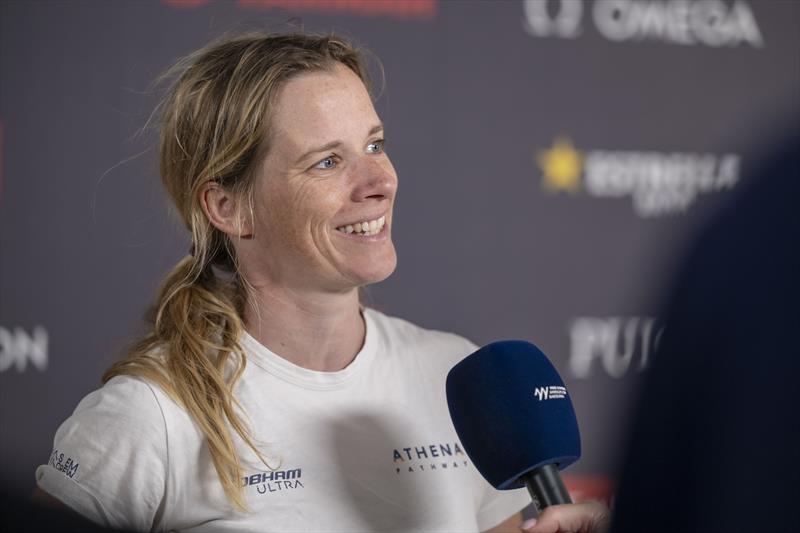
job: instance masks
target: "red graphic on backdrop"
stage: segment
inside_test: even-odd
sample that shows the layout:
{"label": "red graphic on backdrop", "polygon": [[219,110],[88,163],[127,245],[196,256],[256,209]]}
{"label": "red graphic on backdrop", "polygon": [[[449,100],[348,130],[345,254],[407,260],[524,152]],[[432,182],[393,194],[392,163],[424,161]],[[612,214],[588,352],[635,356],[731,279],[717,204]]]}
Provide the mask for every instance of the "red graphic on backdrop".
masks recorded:
{"label": "red graphic on backdrop", "polygon": [[[367,17],[378,17],[382,16],[401,19],[408,19],[429,20],[435,17],[438,7],[438,0],[237,0],[235,4],[239,9],[260,10],[279,9],[293,13],[310,13],[330,15],[347,15]],[[178,9],[191,9],[200,7],[211,3],[216,0],[162,0],[165,4]]]}
{"label": "red graphic on backdrop", "polygon": [[565,485],[572,498],[576,503],[585,501],[596,500],[602,501],[607,505],[611,505],[614,495],[614,484],[612,478],[605,476],[577,475],[565,474],[563,480]]}

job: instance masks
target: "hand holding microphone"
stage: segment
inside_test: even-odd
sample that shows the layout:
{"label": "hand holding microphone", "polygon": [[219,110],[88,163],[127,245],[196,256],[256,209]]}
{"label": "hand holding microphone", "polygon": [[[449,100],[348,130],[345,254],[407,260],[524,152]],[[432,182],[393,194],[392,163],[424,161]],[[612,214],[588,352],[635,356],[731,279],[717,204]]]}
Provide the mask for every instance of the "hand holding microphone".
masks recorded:
{"label": "hand holding microphone", "polygon": [[556,505],[546,508],[538,517],[527,520],[520,528],[526,533],[606,533],[610,526],[610,518],[607,507],[598,502],[592,501],[575,504]]}
{"label": "hand holding microphone", "polygon": [[581,452],[579,432],[575,413],[564,383],[546,356],[533,344],[522,341],[500,341],[485,346],[455,365],[448,375],[446,384],[448,405],[454,426],[464,448],[473,463],[486,480],[498,490],[507,490],[526,486],[540,515],[539,523],[529,531],[566,531],[597,532],[602,530],[608,519],[603,507],[592,504],[569,505],[571,500],[558,472],[579,458]]}

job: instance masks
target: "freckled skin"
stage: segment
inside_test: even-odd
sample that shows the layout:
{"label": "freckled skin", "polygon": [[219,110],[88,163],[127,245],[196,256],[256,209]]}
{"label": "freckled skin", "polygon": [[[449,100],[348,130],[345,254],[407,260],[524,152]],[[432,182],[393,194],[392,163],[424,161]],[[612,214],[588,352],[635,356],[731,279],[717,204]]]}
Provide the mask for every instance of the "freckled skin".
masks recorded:
{"label": "freckled skin", "polygon": [[[343,293],[364,285],[381,281],[392,273],[396,265],[396,255],[390,234],[393,204],[397,187],[397,175],[387,155],[376,148],[383,135],[382,131],[369,133],[380,122],[364,85],[356,75],[344,66],[337,65],[330,70],[302,74],[287,82],[279,93],[271,123],[271,134],[268,152],[258,169],[254,206],[254,246],[247,246],[242,258],[243,267],[248,271],[248,278],[291,289]],[[376,217],[386,213],[386,238],[372,241],[359,241],[338,232],[335,227]],[[338,146],[316,153],[298,162],[303,153],[336,141]],[[328,156],[335,164],[330,168],[318,168],[328,166]]]}

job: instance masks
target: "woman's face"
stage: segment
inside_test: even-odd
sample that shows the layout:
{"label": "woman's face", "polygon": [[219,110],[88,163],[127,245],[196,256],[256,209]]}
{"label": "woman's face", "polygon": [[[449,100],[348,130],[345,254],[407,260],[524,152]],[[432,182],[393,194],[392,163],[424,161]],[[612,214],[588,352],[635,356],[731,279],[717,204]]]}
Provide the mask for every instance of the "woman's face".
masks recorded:
{"label": "woman's face", "polygon": [[269,150],[256,173],[253,238],[247,254],[256,279],[267,278],[270,282],[298,290],[320,290],[328,292],[345,292],[359,286],[384,280],[396,267],[396,254],[391,238],[392,209],[397,187],[397,175],[388,157],[383,150],[383,128],[363,83],[351,70],[340,64],[327,71],[305,73],[291,79],[280,89],[270,122]]}

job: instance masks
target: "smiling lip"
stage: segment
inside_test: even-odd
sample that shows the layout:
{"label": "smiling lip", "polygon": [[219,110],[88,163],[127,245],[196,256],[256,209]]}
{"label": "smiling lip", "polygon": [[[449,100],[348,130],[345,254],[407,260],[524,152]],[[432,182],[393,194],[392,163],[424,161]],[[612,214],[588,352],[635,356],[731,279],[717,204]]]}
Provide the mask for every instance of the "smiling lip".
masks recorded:
{"label": "smiling lip", "polygon": [[380,234],[385,226],[386,220],[385,214],[373,219],[361,221],[336,227],[336,231],[345,235],[349,235],[362,237],[366,237]]}
{"label": "smiling lip", "polygon": [[[374,231],[368,229],[367,233],[362,232],[356,232],[354,225],[339,226],[335,232],[339,235],[345,238],[356,241],[367,242],[381,241],[387,238],[389,226],[385,221],[385,216],[383,216],[376,220],[375,218],[376,226]],[[349,226],[353,230],[349,233],[345,230]]]}
{"label": "smiling lip", "polygon": [[367,235],[353,233],[349,234],[337,231],[336,233],[344,238],[358,242],[369,242],[382,241],[386,239],[388,235],[388,223],[376,233]]}

